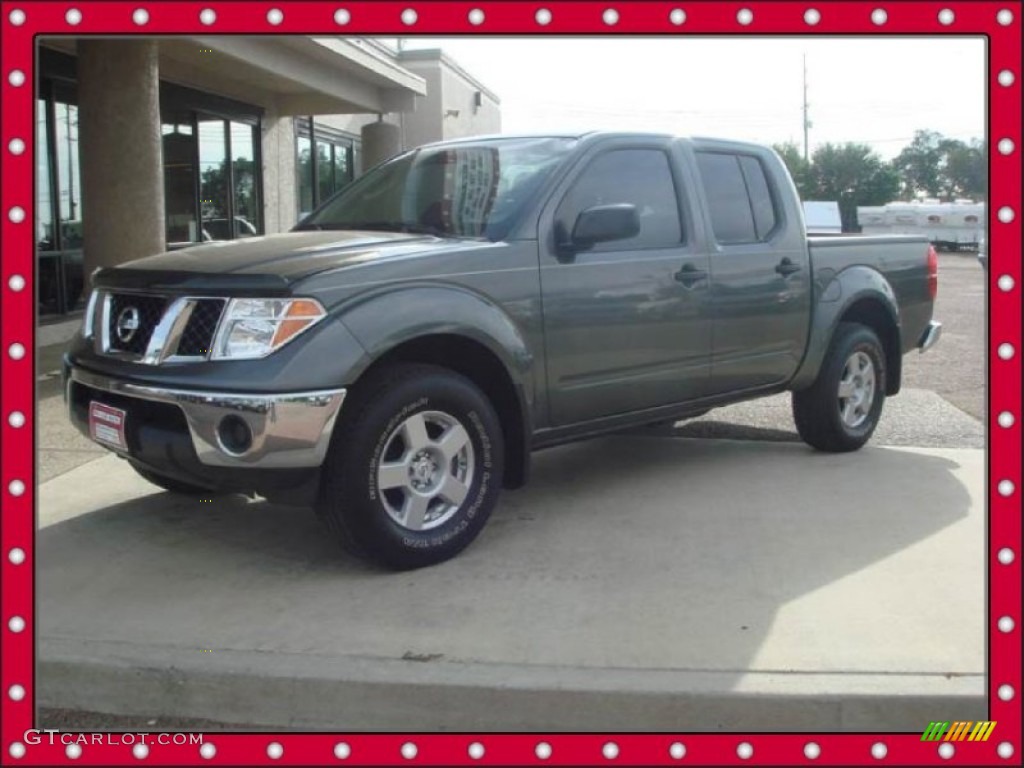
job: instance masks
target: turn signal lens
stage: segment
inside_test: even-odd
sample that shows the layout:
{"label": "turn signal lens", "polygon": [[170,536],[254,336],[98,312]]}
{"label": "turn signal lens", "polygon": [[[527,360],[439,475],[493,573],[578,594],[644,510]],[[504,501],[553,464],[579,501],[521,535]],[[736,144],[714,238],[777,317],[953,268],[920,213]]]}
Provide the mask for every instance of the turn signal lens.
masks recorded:
{"label": "turn signal lens", "polygon": [[324,310],[317,302],[310,300],[297,300],[292,302],[286,311],[283,319],[279,324],[271,345],[276,348],[280,346],[317,321],[323,316]]}

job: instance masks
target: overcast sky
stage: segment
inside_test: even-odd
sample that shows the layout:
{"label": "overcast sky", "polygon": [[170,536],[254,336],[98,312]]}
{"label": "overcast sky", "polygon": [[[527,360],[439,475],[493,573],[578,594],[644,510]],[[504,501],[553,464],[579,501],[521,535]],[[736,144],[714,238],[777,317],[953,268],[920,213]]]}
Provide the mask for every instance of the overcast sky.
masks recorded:
{"label": "overcast sky", "polygon": [[982,38],[679,38],[409,38],[404,39],[405,48],[442,48],[501,99],[502,127],[505,133],[600,129],[651,130],[775,143],[791,140],[802,146],[802,58],[807,56],[811,151],[820,143],[854,141],[868,143],[887,159],[898,153],[918,129],[930,129],[961,140],[985,137],[985,50]]}

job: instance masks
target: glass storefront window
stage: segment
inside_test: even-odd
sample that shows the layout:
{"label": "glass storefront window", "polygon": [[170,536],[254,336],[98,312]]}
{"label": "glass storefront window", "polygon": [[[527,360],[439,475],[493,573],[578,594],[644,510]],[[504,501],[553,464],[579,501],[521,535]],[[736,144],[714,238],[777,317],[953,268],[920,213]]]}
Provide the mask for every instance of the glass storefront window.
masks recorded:
{"label": "glass storefront window", "polygon": [[298,156],[296,163],[298,179],[298,202],[300,217],[305,216],[315,207],[314,200],[312,155],[312,142],[310,138],[300,136],[297,141]]}
{"label": "glass storefront window", "polygon": [[233,158],[232,171],[234,190],[234,237],[249,237],[258,235],[260,231],[261,209],[255,164],[257,135],[255,126],[233,122],[230,124],[231,152]]}
{"label": "glass storefront window", "polygon": [[53,228],[53,220],[50,171],[50,154],[48,150],[47,129],[47,102],[43,99],[37,99],[36,106],[36,191],[36,243],[39,250],[53,250],[57,248]]}
{"label": "glass storefront window", "polygon": [[334,150],[334,192],[339,190],[352,180],[349,160],[348,156],[349,152],[347,148],[335,145]]}
{"label": "glass storefront window", "polygon": [[318,176],[318,204],[328,198],[334,192],[333,155],[333,146],[325,141],[317,140],[316,144],[317,148]]}
{"label": "glass storefront window", "polygon": [[83,245],[81,176],[79,158],[78,112],[75,84],[67,81],[41,78],[36,105],[36,189],[35,212],[39,313],[67,313],[80,305],[83,299],[82,249]]}
{"label": "glass storefront window", "polygon": [[200,207],[202,234],[201,240],[215,240],[230,239],[228,198],[229,182],[229,175],[225,121],[218,119],[202,119],[198,123],[200,194]]}
{"label": "glass storefront window", "polygon": [[165,199],[168,243],[176,244],[257,236],[262,233],[262,208],[258,157],[259,127],[248,123],[202,116],[193,123],[194,113],[171,115],[169,109],[163,120]]}
{"label": "glass storefront window", "polygon": [[[350,182],[354,178],[352,156],[355,145],[351,139],[345,138],[337,131],[313,123],[308,118],[296,122],[297,135],[296,146],[297,198],[300,219]],[[310,136],[310,125],[315,136]],[[313,154],[314,144],[316,153],[314,162]]]}
{"label": "glass storefront window", "polygon": [[162,127],[162,141],[164,173],[166,241],[170,243],[195,242],[198,238],[195,198],[196,194],[194,164],[195,137],[191,120],[186,114],[172,119],[165,118]]}
{"label": "glass storefront window", "polygon": [[81,196],[81,178],[79,168],[78,123],[78,109],[72,88],[58,86],[55,90],[55,118],[56,150],[58,173],[58,198],[62,248],[68,251],[82,248]]}

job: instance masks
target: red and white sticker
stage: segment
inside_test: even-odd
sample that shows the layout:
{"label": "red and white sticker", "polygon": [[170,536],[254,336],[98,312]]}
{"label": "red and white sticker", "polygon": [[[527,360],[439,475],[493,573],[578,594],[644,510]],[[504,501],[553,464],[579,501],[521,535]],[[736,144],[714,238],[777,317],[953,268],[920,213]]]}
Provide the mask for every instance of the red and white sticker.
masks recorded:
{"label": "red and white sticker", "polygon": [[126,411],[93,401],[89,407],[89,422],[90,436],[95,441],[122,450],[127,450],[127,444],[125,436]]}

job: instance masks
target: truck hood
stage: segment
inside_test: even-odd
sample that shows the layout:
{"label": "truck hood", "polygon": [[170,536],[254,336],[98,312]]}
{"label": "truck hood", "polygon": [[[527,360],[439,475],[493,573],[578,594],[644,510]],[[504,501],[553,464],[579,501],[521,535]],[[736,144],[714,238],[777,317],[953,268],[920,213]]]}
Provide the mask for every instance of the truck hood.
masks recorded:
{"label": "truck hood", "polygon": [[347,231],[299,231],[199,245],[133,261],[111,268],[102,269],[93,277],[95,287],[179,294],[243,295],[253,293],[264,295],[287,295],[291,285],[314,274],[356,265],[368,265],[380,261],[394,262],[399,259],[479,247],[480,241],[439,238],[427,235],[388,232]]}
{"label": "truck hood", "polygon": [[440,238],[427,235],[370,231],[347,231],[299,231],[199,245],[129,262],[105,273],[127,270],[142,270],[167,274],[174,273],[265,276],[274,276],[290,283],[319,272],[382,259],[391,259],[465,247],[469,244],[478,246],[479,242]]}

